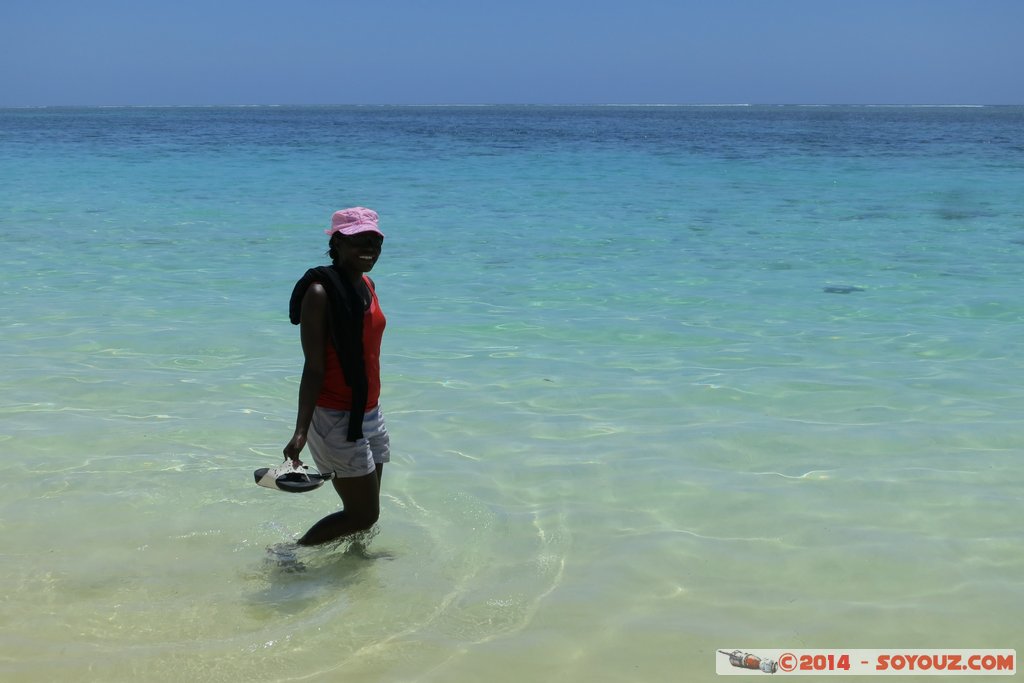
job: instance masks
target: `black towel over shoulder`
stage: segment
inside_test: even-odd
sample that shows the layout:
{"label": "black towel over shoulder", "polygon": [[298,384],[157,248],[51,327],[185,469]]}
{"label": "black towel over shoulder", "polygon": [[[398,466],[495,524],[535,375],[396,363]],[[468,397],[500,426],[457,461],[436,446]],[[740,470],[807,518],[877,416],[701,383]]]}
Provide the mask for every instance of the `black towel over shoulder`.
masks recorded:
{"label": "black towel over shoulder", "polygon": [[368,384],[364,359],[363,338],[363,319],[364,313],[362,300],[349,279],[332,266],[321,266],[307,270],[294,287],[289,304],[289,315],[291,323],[297,325],[301,322],[302,301],[309,286],[318,281],[327,291],[329,307],[327,319],[330,336],[346,381],[352,390],[352,408],[348,427],[347,440],[355,441],[363,437],[362,424],[367,402]]}

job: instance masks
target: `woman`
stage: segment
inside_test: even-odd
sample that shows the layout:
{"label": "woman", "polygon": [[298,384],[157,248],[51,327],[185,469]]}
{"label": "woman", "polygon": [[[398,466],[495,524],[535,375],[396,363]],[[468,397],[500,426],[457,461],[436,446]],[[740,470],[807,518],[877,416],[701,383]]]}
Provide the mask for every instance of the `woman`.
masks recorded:
{"label": "woman", "polygon": [[333,265],[310,269],[296,285],[290,303],[291,323],[300,325],[302,347],[305,359],[300,386],[295,431],[283,454],[297,463],[306,443],[321,474],[333,474],[332,482],[343,503],[343,509],[320,520],[298,541],[299,545],[319,545],[372,527],[379,517],[379,495],[383,464],[389,461],[389,439],[379,407],[380,381],[379,359],[381,340],[386,321],[378,302],[373,281],[367,275],[380,256],[384,236],[378,228],[378,213],[360,206],[339,211],[333,214],[329,245]]}

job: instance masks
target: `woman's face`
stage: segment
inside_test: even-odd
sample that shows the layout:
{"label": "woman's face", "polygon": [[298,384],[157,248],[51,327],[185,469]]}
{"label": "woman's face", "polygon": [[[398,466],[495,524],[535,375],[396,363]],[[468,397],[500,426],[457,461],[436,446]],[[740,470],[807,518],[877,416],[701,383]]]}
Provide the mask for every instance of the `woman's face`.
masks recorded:
{"label": "woman's face", "polygon": [[382,249],[383,237],[377,233],[366,232],[350,236],[337,234],[333,239],[339,265],[352,272],[363,273],[371,271],[379,257]]}

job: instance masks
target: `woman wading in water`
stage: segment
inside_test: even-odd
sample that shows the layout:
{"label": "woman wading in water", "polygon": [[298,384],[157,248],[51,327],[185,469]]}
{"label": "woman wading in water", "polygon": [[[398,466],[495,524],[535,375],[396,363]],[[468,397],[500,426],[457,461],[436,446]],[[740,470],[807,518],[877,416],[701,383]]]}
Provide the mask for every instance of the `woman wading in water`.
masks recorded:
{"label": "woman wading in water", "polygon": [[304,359],[294,434],[284,449],[285,458],[298,462],[303,449],[307,444],[319,472],[333,475],[331,481],[343,504],[343,509],[319,520],[297,541],[300,546],[320,545],[372,527],[379,517],[379,494],[384,462],[389,462],[389,438],[378,402],[380,393],[380,348],[386,320],[380,308],[373,281],[366,275],[375,265],[381,253],[384,236],[378,228],[378,213],[367,208],[355,207],[335,212],[329,231],[329,252],[333,265],[309,269],[296,285],[290,301],[290,322],[299,325]]}

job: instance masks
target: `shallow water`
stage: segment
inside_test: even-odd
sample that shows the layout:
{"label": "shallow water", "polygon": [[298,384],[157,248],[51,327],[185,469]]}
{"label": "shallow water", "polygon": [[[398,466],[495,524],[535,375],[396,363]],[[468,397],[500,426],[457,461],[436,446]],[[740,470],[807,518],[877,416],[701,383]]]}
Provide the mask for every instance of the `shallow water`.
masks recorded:
{"label": "shallow water", "polygon": [[[1024,306],[1019,297],[1024,214],[1020,199],[1024,112],[1019,108],[500,108],[277,108],[0,110],[0,289],[7,304],[0,314],[0,444],[15,465],[4,480],[0,672],[9,680],[378,680],[382,681],[711,680],[718,648],[1010,648],[1022,641],[1021,483]],[[290,496],[253,486],[251,471],[277,461],[292,424],[302,354],[285,309],[291,286],[306,267],[322,261],[329,212],[354,203],[378,208],[388,239],[374,276],[389,323],[384,349],[384,405],[395,449],[385,472],[382,521],[367,547],[301,551],[301,573],[266,560],[266,547],[293,538],[338,504],[329,490]]]}

